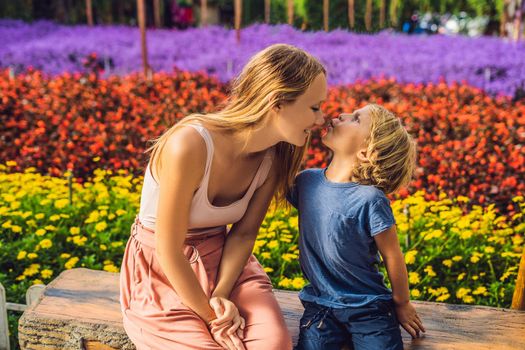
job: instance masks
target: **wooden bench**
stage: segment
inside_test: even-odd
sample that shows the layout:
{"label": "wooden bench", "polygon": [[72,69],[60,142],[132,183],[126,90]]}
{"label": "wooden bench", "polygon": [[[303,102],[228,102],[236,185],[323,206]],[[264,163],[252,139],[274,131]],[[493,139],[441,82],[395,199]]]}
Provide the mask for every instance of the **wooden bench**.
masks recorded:
{"label": "wooden bench", "polygon": [[[64,271],[47,286],[37,303],[27,308],[19,322],[19,338],[21,349],[94,349],[103,350],[135,348],[126,335],[122,327],[118,296],[118,274],[80,268]],[[423,338],[412,341],[407,333],[402,330],[405,349],[460,349],[469,350],[496,349],[500,350],[513,349],[525,349],[525,312],[514,310],[489,307],[460,305],[426,302],[414,302],[417,309],[427,329],[427,335]],[[302,307],[295,292],[275,291],[295,343],[297,338],[299,317],[302,313]]]}

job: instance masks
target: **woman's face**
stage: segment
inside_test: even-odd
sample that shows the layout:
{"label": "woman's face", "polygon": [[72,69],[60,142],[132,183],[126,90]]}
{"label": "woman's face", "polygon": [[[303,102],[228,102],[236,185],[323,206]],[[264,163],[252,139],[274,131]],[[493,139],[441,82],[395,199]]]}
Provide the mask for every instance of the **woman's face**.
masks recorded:
{"label": "woman's face", "polygon": [[326,99],[327,93],[327,84],[325,75],[321,72],[313,81],[309,88],[292,103],[282,105],[277,108],[276,112],[278,116],[276,125],[284,141],[297,146],[303,146],[312,130],[317,127],[323,125],[324,121],[323,113],[320,108],[321,103]]}

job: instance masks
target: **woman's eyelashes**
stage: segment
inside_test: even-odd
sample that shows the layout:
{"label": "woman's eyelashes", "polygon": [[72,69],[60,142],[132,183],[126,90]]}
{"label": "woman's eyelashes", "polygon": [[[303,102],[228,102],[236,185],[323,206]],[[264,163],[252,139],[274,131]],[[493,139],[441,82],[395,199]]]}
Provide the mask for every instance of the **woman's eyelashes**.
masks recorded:
{"label": "woman's eyelashes", "polygon": [[311,109],[315,112],[319,112],[320,111],[320,107],[311,107]]}

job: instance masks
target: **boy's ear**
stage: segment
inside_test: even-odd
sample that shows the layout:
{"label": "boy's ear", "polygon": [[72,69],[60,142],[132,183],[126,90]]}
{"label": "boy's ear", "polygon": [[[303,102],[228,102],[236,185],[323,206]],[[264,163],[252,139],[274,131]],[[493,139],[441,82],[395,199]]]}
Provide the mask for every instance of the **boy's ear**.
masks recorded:
{"label": "boy's ear", "polygon": [[367,149],[365,148],[361,148],[357,153],[357,157],[360,162],[367,162],[369,161],[367,155]]}

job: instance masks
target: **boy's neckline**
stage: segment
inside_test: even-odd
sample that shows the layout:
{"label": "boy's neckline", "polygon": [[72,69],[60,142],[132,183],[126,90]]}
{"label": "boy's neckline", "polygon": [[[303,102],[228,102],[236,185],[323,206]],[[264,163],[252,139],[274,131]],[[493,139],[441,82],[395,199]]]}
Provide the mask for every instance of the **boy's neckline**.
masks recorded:
{"label": "boy's neckline", "polygon": [[324,167],[326,168],[321,169],[321,177],[324,184],[335,187],[352,187],[358,185],[360,184],[357,182],[334,182],[330,180],[326,177],[326,171],[328,168],[329,167]]}

